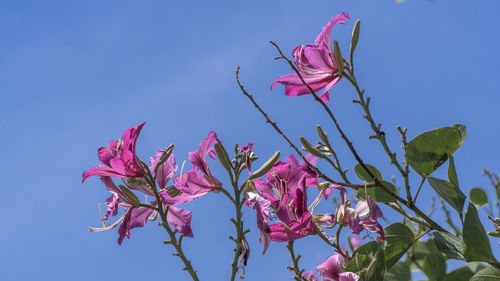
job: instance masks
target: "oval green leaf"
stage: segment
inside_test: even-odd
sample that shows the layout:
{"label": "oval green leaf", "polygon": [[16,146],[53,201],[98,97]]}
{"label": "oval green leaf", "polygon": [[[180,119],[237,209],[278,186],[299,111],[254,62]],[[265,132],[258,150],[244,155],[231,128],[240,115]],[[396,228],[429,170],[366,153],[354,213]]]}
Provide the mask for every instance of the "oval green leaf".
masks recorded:
{"label": "oval green leaf", "polygon": [[407,152],[407,156],[409,164],[416,172],[425,177],[430,175],[448,159],[448,155],[451,155],[460,147],[464,140],[466,135],[466,130],[465,125],[457,124],[450,127],[445,127],[436,129],[431,131],[425,132],[417,136],[408,143]]}
{"label": "oval green leaf", "polygon": [[466,198],[464,194],[460,190],[457,186],[449,182],[440,179],[429,177],[427,179],[432,188],[436,191],[436,193],[455,209],[461,216],[464,204]]}
{"label": "oval green leaf", "polygon": [[[375,187],[367,188],[367,192],[368,194],[374,201],[384,203],[394,202],[395,200],[391,195],[386,192],[381,188],[377,186],[378,187]],[[381,181],[382,184],[386,187],[392,191],[397,194],[397,190],[395,186],[391,183],[386,181]],[[364,189],[359,189],[358,192],[358,197],[363,200],[366,200],[365,191]]]}
{"label": "oval green leaf", "polygon": [[456,259],[465,260],[464,253],[463,245],[463,241],[457,237],[449,233],[443,232],[435,232],[434,235],[434,241],[437,249],[445,256],[452,259]]}
{"label": "oval green leaf", "polygon": [[407,252],[407,250],[411,247],[415,241],[415,236],[412,230],[402,223],[395,223],[388,226],[384,229],[386,244],[385,249],[385,254],[386,264],[389,269]]}
{"label": "oval green leaf", "polygon": [[[373,179],[361,165],[357,164],[354,168],[354,170],[359,179],[368,183],[373,182]],[[376,178],[379,180],[382,180],[382,176],[378,169],[377,168],[373,166],[368,164],[364,164],[364,165],[374,176]]]}
{"label": "oval green leaf", "polygon": [[469,200],[478,208],[480,208],[489,203],[488,197],[485,191],[482,189],[478,187],[473,187],[469,192]]}
{"label": "oval green leaf", "polygon": [[498,269],[493,267],[489,267],[484,269],[483,269],[476,273],[470,280],[471,281],[500,281],[500,269]]}

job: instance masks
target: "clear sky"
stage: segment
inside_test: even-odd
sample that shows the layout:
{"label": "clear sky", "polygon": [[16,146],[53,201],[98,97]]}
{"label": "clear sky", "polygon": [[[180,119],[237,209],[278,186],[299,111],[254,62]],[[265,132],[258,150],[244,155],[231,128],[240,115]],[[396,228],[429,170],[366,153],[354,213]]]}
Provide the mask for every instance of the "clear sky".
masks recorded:
{"label": "clear sky", "polygon": [[[310,97],[285,98],[281,85],[272,92],[268,89],[276,77],[291,72],[283,62],[273,60],[277,53],[267,42],[274,39],[289,55],[297,44],[311,43],[331,17],[341,12],[348,12],[353,20],[334,28],[333,37],[340,42],[343,53],[347,52],[354,19],[362,19],[361,34],[356,55],[357,79],[372,100],[374,118],[382,123],[393,150],[400,146],[396,125],[408,127],[409,138],[435,128],[463,122],[468,128],[467,140],[455,155],[461,188],[466,192],[474,185],[487,187],[487,179],[480,173],[484,166],[500,172],[499,87],[500,43],[498,35],[500,3],[495,0],[476,1],[412,0],[397,4],[391,0],[377,1],[344,0],[206,1],[48,1],[0,1],[0,109],[2,200],[0,207],[0,280],[187,280],[188,276],[169,247],[162,244],[167,235],[154,223],[132,231],[131,238],[118,247],[116,230],[100,233],[90,233],[86,227],[99,225],[98,203],[110,196],[96,177],[81,185],[81,172],[98,164],[96,149],[121,136],[126,128],[147,121],[137,145],[138,155],[146,160],[157,150],[175,142],[178,162],[187,159],[187,152],[195,150],[209,131],[215,130],[226,147],[253,141],[261,162],[279,148],[284,155],[291,152],[237,89],[234,79],[235,65],[241,64],[241,78],[246,87],[289,135],[296,140],[301,134],[315,141],[315,125],[320,123],[331,136],[338,137],[327,117]],[[184,207],[192,211],[194,239],[185,239],[185,250],[203,280],[226,280],[234,243],[226,238],[233,230],[229,221],[231,206],[219,195],[211,194]],[[360,107],[351,103],[356,93],[343,81],[331,91],[333,110],[365,161],[379,167],[386,178],[396,173],[380,146],[368,139],[368,124],[362,119]],[[273,242],[266,256],[261,256],[253,209],[245,209],[246,224],[252,228],[249,238],[252,250],[245,280],[289,280],[291,274],[283,267],[290,263],[284,245]],[[296,243],[303,258],[302,265],[311,270],[333,253],[314,239],[307,238]],[[336,137],[334,144],[344,167],[352,168],[355,163],[342,141]],[[428,209],[430,187],[426,185],[419,206]],[[399,217],[387,210],[386,218],[394,223]],[[494,243],[494,251],[499,259],[500,248]],[[479,210],[483,219],[487,212]]]}

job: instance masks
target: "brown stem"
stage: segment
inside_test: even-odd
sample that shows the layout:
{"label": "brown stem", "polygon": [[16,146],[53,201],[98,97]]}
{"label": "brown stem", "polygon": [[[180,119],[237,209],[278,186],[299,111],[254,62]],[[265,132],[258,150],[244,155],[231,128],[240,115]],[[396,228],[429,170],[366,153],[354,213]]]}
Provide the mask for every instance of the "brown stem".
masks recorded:
{"label": "brown stem", "polygon": [[[381,183],[371,172],[366,166],[356,151],[352,143],[343,132],[329,107],[324,103],[310,86],[303,78],[301,74],[290,59],[285,56],[277,44],[271,41],[270,43],[276,48],[280,55],[279,59],[285,59],[298,76],[303,84],[309,89],[315,100],[321,104],[330,117],[345,143],[346,143],[354,157],[359,164],[373,180],[374,184],[389,194],[398,201],[402,203],[421,217],[428,222],[432,229],[435,229],[441,231],[448,232],[419,209],[409,200],[407,201],[400,197]],[[379,139],[387,153],[391,158],[393,164],[402,172],[404,172],[399,164],[395,159],[395,155],[391,153],[385,141],[385,135],[381,134],[383,137]],[[359,95],[363,94],[355,82],[354,85]],[[370,123],[374,125],[373,119]],[[375,130],[380,127],[375,126]]]}
{"label": "brown stem", "polygon": [[[269,118],[267,113],[259,106],[251,94],[248,93],[240,82],[239,77],[239,71],[240,67],[238,65],[235,73],[237,82],[239,87],[242,92],[252,103],[263,116],[266,120],[266,122],[270,124],[279,135],[286,140],[286,141],[296,152],[303,160],[307,164],[309,168],[315,171],[318,175],[320,177],[332,183],[357,189],[365,188],[365,185],[358,185],[342,182],[337,181],[327,176],[323,173],[316,167],[309,162],[303,154],[298,148],[283,132],[277,125],[277,123],[273,121]],[[377,186],[372,184],[366,187],[373,187]]]}

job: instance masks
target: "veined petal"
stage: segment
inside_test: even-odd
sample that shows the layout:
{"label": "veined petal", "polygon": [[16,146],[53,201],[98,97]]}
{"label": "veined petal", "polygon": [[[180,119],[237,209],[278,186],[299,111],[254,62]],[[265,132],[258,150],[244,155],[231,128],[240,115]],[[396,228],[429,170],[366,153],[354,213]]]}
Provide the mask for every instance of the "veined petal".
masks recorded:
{"label": "veined petal", "polygon": [[164,191],[159,194],[162,198],[162,202],[167,205],[174,206],[179,204],[188,202],[199,198],[206,194],[207,193],[203,193],[195,194],[193,195],[182,192],[178,195],[174,197],[170,196],[167,191]]}
{"label": "veined petal", "polygon": [[186,210],[181,208],[173,207],[175,206],[170,206],[167,215],[167,219],[168,223],[174,227],[177,231],[183,235],[189,237],[193,237],[193,234],[190,226],[192,217],[192,212]]}
{"label": "veined petal", "polygon": [[120,198],[117,193],[113,193],[105,202],[106,207],[107,205],[107,210],[106,214],[103,219],[103,220],[107,220],[110,216],[114,216],[117,215],[119,207],[120,199]]}
{"label": "veined petal", "polygon": [[300,72],[308,74],[331,73],[336,72],[337,68],[331,56],[330,51],[326,45],[322,45],[316,46],[309,44],[301,48],[300,52],[294,52],[295,62]]}
{"label": "veined petal", "polygon": [[194,195],[200,194],[203,195],[213,190],[216,186],[208,182],[198,170],[194,169],[187,172],[182,175],[182,180],[181,180],[175,184],[175,187],[180,190],[187,194]]}
{"label": "veined petal", "polygon": [[117,152],[118,142],[113,140],[111,141],[110,142],[109,147],[102,147],[98,149],[98,157],[100,161],[104,164],[108,166],[110,166],[109,161],[113,158],[117,157]]}
{"label": "veined petal", "polygon": [[325,262],[317,267],[318,272],[319,272],[322,277],[327,278],[327,280],[338,280],[340,274],[342,270],[342,268],[344,264],[344,260],[342,256],[340,254],[336,253],[325,261]]}
{"label": "veined petal", "polygon": [[299,221],[290,222],[287,226],[281,223],[270,225],[271,233],[271,237],[273,241],[282,242],[286,242],[296,240],[316,233],[316,227],[312,220],[312,216],[310,213],[306,213]]}
{"label": "veined petal", "polygon": [[339,281],[358,281],[360,278],[361,277],[355,274],[356,273],[348,272],[344,272],[339,274]]}
{"label": "veined petal", "polygon": [[131,208],[127,210],[125,214],[124,219],[119,229],[119,235],[118,244],[121,245],[125,237],[130,238],[130,230],[134,228],[140,227],[144,227],[147,221],[148,217],[152,214],[153,210],[149,208],[143,207],[137,208]]}
{"label": "veined petal", "polygon": [[84,172],[82,176],[82,184],[87,179],[90,177],[95,176],[103,176],[122,177],[128,177],[124,175],[119,173],[113,169],[109,167],[105,166],[99,166],[90,169]]}
{"label": "veined petal", "polygon": [[215,158],[215,154],[211,146],[216,143],[220,143],[215,132],[210,132],[206,138],[201,143],[198,151],[192,152],[189,153],[189,159],[194,167],[202,171],[206,175],[212,177],[206,160],[206,156],[208,155],[213,158]]}
{"label": "veined petal", "polygon": [[[179,166],[176,164],[175,157],[172,152],[168,159],[162,164],[158,168],[156,174],[156,180],[160,189],[165,188],[169,181],[175,174]],[[159,150],[155,152],[154,157],[150,158],[150,170],[153,172],[161,156],[165,153],[166,149],[162,149],[164,150]]]}
{"label": "veined petal", "polygon": [[329,48],[331,51],[331,34],[333,26],[338,23],[344,24],[346,20],[350,19],[349,15],[346,13],[340,13],[332,18],[327,24],[323,27],[321,32],[317,37],[314,44],[317,45],[326,44]]}

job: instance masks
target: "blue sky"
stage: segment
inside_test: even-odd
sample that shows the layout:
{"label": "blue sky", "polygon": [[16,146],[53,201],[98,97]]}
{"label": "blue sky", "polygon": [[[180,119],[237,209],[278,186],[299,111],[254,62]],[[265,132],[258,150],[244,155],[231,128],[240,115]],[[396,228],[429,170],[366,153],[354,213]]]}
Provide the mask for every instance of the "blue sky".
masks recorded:
{"label": "blue sky", "polygon": [[[409,137],[434,128],[462,123],[468,126],[467,140],[455,156],[461,187],[465,192],[474,185],[487,187],[487,179],[480,174],[484,166],[500,172],[500,131],[498,127],[500,44],[497,34],[500,23],[498,1],[435,1],[411,0],[401,4],[385,1],[277,1],[90,1],[0,1],[0,87],[2,109],[0,113],[2,190],[0,246],[1,280],[103,280],[109,278],[124,280],[148,279],[187,280],[170,248],[161,244],[166,235],[154,222],[133,231],[131,239],[118,246],[116,230],[91,234],[86,227],[100,223],[97,205],[109,196],[97,178],[81,184],[81,172],[98,164],[96,149],[121,136],[126,128],[147,121],[137,145],[138,155],[145,160],[156,150],[175,142],[177,159],[180,163],[212,129],[227,147],[254,141],[256,153],[263,159],[279,148],[284,155],[291,152],[237,89],[234,79],[235,65],[241,65],[241,80],[257,100],[293,139],[303,135],[315,141],[315,125],[320,123],[331,136],[338,137],[327,117],[309,97],[285,98],[281,86],[270,92],[269,87],[276,77],[291,72],[283,62],[272,60],[277,54],[267,41],[274,40],[289,54],[296,45],[312,42],[331,17],[345,10],[353,18],[343,26],[335,26],[333,36],[346,54],[354,19],[362,19],[361,34],[356,55],[357,80],[372,98],[372,109],[375,119],[382,124],[393,150],[400,146],[396,125],[407,127]],[[211,194],[186,206],[193,214],[194,239],[186,240],[186,251],[203,280],[220,280],[228,276],[233,244],[226,238],[233,230],[230,225],[231,207],[220,195]],[[368,125],[361,117],[361,109],[351,102],[355,94],[345,80],[332,90],[332,108],[364,160],[378,167],[387,178],[396,173],[375,141],[368,140]],[[283,267],[289,263],[285,246],[274,242],[265,256],[261,257],[253,210],[245,209],[246,224],[253,228],[249,236],[252,252],[247,270],[247,280],[288,280],[291,275]],[[332,253],[313,238],[307,238],[296,243],[303,256],[302,265],[311,270]],[[333,140],[344,167],[351,168],[356,164],[340,139]],[[427,210],[431,187],[425,186],[419,206]],[[398,220],[392,212],[386,212],[389,221]],[[498,259],[500,251],[495,242],[493,247]]]}

